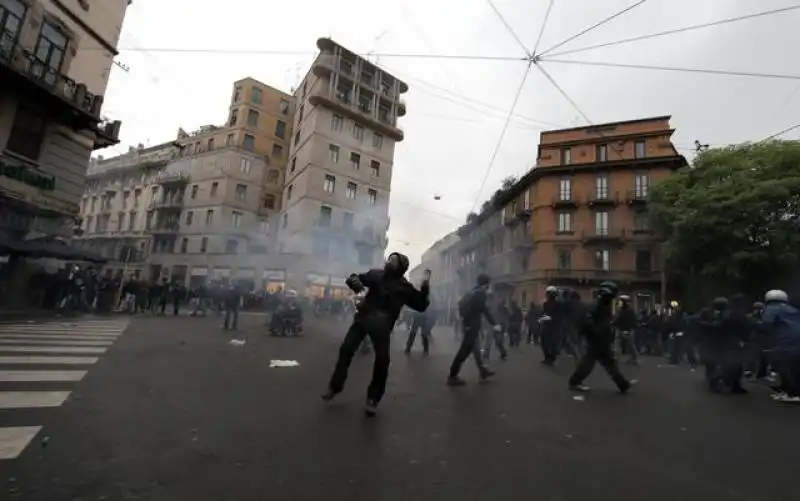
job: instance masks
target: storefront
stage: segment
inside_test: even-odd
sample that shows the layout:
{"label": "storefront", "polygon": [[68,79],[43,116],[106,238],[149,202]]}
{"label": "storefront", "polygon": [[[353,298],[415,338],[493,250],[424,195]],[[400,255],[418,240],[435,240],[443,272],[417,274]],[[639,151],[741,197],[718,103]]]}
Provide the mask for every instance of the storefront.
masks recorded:
{"label": "storefront", "polygon": [[193,267],[190,272],[189,287],[191,289],[195,289],[200,287],[206,284],[207,279],[209,271],[207,267]]}
{"label": "storefront", "polygon": [[328,288],[329,292],[329,297],[339,299],[350,297],[351,293],[350,289],[346,286],[344,278],[337,278],[331,277],[329,283],[330,284]]}
{"label": "storefront", "polygon": [[238,269],[235,274],[234,283],[241,291],[245,291],[249,292],[255,290],[255,270],[251,268],[244,268],[242,269]]}
{"label": "storefront", "polygon": [[315,273],[309,273],[307,276],[307,285],[305,293],[306,296],[316,298],[321,298],[325,296],[326,288],[328,287],[330,278],[329,276]]}
{"label": "storefront", "polygon": [[226,282],[230,279],[231,273],[230,268],[222,267],[224,268],[214,268],[211,273],[211,279],[214,281],[222,281]]}
{"label": "storefront", "polygon": [[262,272],[262,289],[263,289],[272,294],[285,290],[286,284],[286,274],[285,270],[273,270],[269,269]]}

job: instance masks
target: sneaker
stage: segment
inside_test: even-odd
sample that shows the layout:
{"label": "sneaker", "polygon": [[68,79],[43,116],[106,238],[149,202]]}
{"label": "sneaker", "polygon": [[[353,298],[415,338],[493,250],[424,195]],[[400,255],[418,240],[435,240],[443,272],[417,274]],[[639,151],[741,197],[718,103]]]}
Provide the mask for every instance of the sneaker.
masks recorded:
{"label": "sneaker", "polygon": [[367,399],[364,409],[366,417],[373,417],[377,414],[378,401],[371,399]]}
{"label": "sneaker", "polygon": [[778,396],[774,397],[776,401],[784,402],[785,403],[800,403],[800,396],[790,396],[786,394],[783,394]]}
{"label": "sneaker", "polygon": [[590,391],[590,387],[587,386],[582,384],[574,385],[571,384],[569,388],[570,388],[571,391],[582,392],[586,392]]}
{"label": "sneaker", "polygon": [[465,380],[457,376],[450,376],[447,380],[447,385],[450,386],[463,386],[467,384]]}
{"label": "sneaker", "polygon": [[770,395],[771,398],[777,400],[783,399],[784,398],[788,396],[788,395],[784,392],[777,391],[779,392]]}
{"label": "sneaker", "polygon": [[336,395],[335,391],[329,390],[321,396],[322,400],[327,403],[328,402],[332,401]]}
{"label": "sneaker", "polygon": [[496,374],[495,372],[488,369],[484,369],[480,374],[480,378],[481,382],[482,382],[486,381],[492,377]]}

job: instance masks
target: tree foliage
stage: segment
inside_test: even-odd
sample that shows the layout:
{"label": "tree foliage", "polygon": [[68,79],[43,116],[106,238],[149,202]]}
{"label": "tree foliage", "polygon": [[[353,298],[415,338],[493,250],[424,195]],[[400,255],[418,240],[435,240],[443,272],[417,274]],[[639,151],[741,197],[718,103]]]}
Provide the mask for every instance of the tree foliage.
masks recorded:
{"label": "tree foliage", "polygon": [[774,141],[767,143],[737,145],[720,149],[711,149],[699,154],[691,168],[684,169],[653,188],[651,194],[650,217],[656,231],[665,238],[664,252],[667,268],[670,272],[722,283],[745,290],[775,286],[788,276],[796,276],[800,260],[800,141]]}

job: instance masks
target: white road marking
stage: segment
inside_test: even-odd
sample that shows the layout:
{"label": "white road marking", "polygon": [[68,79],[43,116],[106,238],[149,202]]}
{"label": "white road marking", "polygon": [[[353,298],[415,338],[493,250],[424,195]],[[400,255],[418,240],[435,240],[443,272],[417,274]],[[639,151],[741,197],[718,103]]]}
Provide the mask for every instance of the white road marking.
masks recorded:
{"label": "white road marking", "polygon": [[19,427],[8,427],[0,428],[0,460],[16,459],[42,428],[41,426],[21,426]]}
{"label": "white road marking", "polygon": [[0,356],[0,365],[7,364],[20,364],[43,365],[91,365],[100,360],[96,357],[69,357],[47,356],[28,356],[22,355],[20,356]]}
{"label": "white road marking", "polygon": [[69,395],[70,391],[4,391],[0,393],[0,409],[12,409],[33,408],[56,407],[62,405]]}
{"label": "white road marking", "polygon": [[80,382],[87,373],[87,371],[49,371],[41,370],[0,370],[0,382]]}
{"label": "white road marking", "polygon": [[48,340],[62,340],[69,339],[93,341],[94,340],[114,340],[118,338],[118,335],[94,335],[72,334],[47,334],[9,333],[0,333],[0,339],[7,338],[45,339]]}
{"label": "white road marking", "polygon": [[7,328],[0,328],[0,332],[40,332],[44,333],[48,332],[61,333],[74,333],[97,334],[120,334],[124,329],[115,328],[93,329],[69,328],[53,328],[51,327],[29,328],[9,327]]}
{"label": "white road marking", "polygon": [[0,345],[5,344],[18,344],[39,345],[62,346],[110,346],[114,344],[114,340],[85,340],[63,339],[30,339],[21,335],[20,337],[8,338],[0,338]]}
{"label": "white road marking", "polygon": [[71,346],[58,347],[46,346],[8,346],[2,345],[0,348],[0,352],[27,353],[63,353],[86,354],[102,354],[106,352],[107,348],[106,348]]}

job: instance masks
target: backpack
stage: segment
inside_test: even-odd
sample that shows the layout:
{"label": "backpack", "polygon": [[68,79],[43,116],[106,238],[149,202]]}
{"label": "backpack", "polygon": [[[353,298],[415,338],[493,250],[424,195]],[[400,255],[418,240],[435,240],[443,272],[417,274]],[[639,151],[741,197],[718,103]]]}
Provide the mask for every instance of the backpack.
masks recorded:
{"label": "backpack", "polygon": [[458,311],[459,315],[462,320],[469,314],[470,310],[470,305],[473,295],[473,291],[469,291],[464,294],[461,298],[458,303]]}

